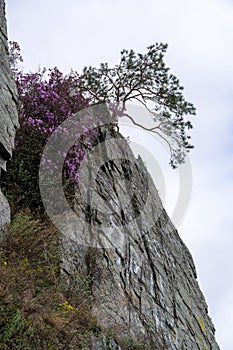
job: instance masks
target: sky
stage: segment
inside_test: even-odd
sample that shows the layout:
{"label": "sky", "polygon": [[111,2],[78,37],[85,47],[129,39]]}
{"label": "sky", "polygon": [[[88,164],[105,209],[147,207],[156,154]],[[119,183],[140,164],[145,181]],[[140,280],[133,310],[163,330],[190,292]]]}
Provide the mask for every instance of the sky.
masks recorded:
{"label": "sky", "polygon": [[[64,72],[69,72],[71,68],[80,72],[84,66],[97,66],[102,62],[107,62],[111,65],[117,65],[122,48],[133,49],[137,52],[145,52],[147,46],[157,42],[165,42],[169,45],[165,60],[172,73],[178,77],[185,88],[184,93],[186,98],[197,107],[197,115],[192,120],[194,127],[192,134],[192,142],[195,146],[189,158],[192,174],[191,199],[182,218],[175,223],[182,238],[191,252],[195,262],[198,274],[198,281],[207,301],[210,316],[216,328],[216,338],[222,350],[232,350],[233,304],[233,237],[232,233],[233,213],[232,209],[233,187],[233,50],[233,0],[143,0],[120,0],[116,2],[104,0],[48,0],[7,0],[8,35],[10,40],[17,41],[21,46],[24,58],[24,69],[34,71],[39,67],[52,67],[56,66]],[[121,131],[131,137],[131,144],[148,156],[146,164],[151,171],[160,192],[164,183],[165,187],[164,204],[170,216],[173,214],[179,192],[184,191],[178,170],[173,172],[168,166],[169,154],[162,155],[165,151],[159,152],[161,145],[152,137],[122,122]],[[160,179],[156,178],[154,170],[159,163]]]}

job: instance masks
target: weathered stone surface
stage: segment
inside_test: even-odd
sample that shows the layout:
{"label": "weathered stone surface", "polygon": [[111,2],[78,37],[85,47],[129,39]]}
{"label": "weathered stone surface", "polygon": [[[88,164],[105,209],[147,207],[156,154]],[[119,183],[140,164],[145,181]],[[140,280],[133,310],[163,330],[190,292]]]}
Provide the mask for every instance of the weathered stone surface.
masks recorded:
{"label": "weathered stone surface", "polygon": [[0,190],[0,237],[4,234],[4,230],[7,224],[10,223],[10,209],[9,204],[7,200]]}
{"label": "weathered stone surface", "polygon": [[[6,162],[11,157],[16,129],[19,126],[18,121],[18,117],[16,105],[17,103],[17,91],[10,67],[8,54],[7,31],[5,12],[5,1],[0,0],[0,176],[1,174],[1,169],[6,170]],[[10,219],[10,211],[8,203],[0,191],[0,235],[4,230],[5,225]]]}
{"label": "weathered stone surface", "polygon": [[107,350],[105,349],[114,350],[124,350],[112,339],[107,338],[109,337],[103,336],[98,339],[97,337],[93,336],[91,340],[91,350]]}
{"label": "weathered stone surface", "polygon": [[[149,345],[153,349],[182,349],[186,350],[207,349],[215,350],[219,349],[214,337],[214,327],[208,314],[206,302],[197,282],[195,267],[189,251],[182,241],[163,208],[158,193],[148,172],[139,161],[135,159],[126,142],[113,128],[106,128],[100,135],[101,148],[96,150],[91,160],[93,170],[99,170],[85,197],[77,194],[76,212],[80,219],[80,226],[74,228],[72,241],[69,234],[63,240],[63,269],[67,273],[77,270],[92,277],[91,289],[95,301],[93,311],[98,320],[100,328],[111,329],[114,339],[104,338],[100,339],[93,337],[92,348],[97,350],[110,349],[122,350],[125,339],[134,339]],[[9,66],[4,0],[0,0],[0,169],[4,168],[12,152],[15,133],[18,123],[16,106],[17,100],[16,89]],[[9,204],[0,191],[0,236],[4,231],[4,227],[10,220]],[[83,177],[88,179],[90,167],[83,171]],[[105,141],[114,139],[113,143]],[[104,159],[105,164],[100,163]]]}
{"label": "weathered stone surface", "polygon": [[16,107],[17,99],[17,92],[14,80],[13,80],[11,71],[9,63],[8,51],[7,34],[5,14],[5,5],[3,0],[0,0],[0,66],[0,131],[0,153],[2,158],[6,160],[11,156],[12,151],[13,147],[16,128],[18,127],[18,116]]}
{"label": "weathered stone surface", "polygon": [[[205,349],[215,350],[219,349],[214,337],[215,329],[208,314],[206,302],[198,284],[196,272],[191,254],[181,239],[162,206],[158,193],[149,174],[140,161],[135,159],[125,140],[113,129],[109,128],[102,132],[99,138],[102,143],[101,149],[97,149],[90,159],[92,163],[92,170],[100,169],[94,183],[92,182],[85,196],[77,194],[77,205],[76,212],[82,222],[86,220],[89,235],[85,233],[83,224],[75,228],[75,233],[72,240],[68,237],[64,237],[64,257],[63,266],[65,271],[69,273],[80,269],[93,278],[91,289],[95,302],[93,311],[98,320],[100,327],[110,329],[115,336],[115,340],[118,345],[128,337],[149,345],[151,349],[184,349],[188,350]],[[112,144],[105,141],[112,139],[116,140]],[[100,162],[104,157],[105,165]],[[112,159],[117,153],[118,159]],[[78,244],[82,238],[83,245]],[[86,179],[89,170],[87,166]]]}

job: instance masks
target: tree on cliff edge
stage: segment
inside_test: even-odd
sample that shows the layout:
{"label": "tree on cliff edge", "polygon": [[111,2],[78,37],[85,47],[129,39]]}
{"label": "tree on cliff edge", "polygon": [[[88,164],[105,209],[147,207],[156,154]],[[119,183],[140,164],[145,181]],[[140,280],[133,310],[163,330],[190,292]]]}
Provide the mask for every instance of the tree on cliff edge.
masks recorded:
{"label": "tree on cliff edge", "polygon": [[[118,117],[124,116],[129,118],[134,124],[149,132],[157,134],[168,144],[170,151],[170,163],[173,168],[184,162],[186,154],[194,146],[189,143],[190,137],[186,132],[193,127],[191,123],[186,117],[190,115],[195,115],[196,110],[193,104],[186,101],[183,95],[183,88],[180,84],[179,79],[169,73],[169,69],[164,62],[164,55],[167,49],[168,44],[157,43],[148,47],[146,54],[136,53],[132,50],[122,50],[119,64],[111,68],[105,63],[101,63],[99,68],[85,66],[81,75],[76,72],[70,73],[76,80],[75,94],[82,96],[89,106],[100,103],[107,103],[113,113]],[[149,113],[155,125],[149,128],[144,124],[139,124],[134,120],[134,116],[128,114],[126,106],[128,101],[138,101]],[[17,70],[17,63],[22,61],[18,44],[13,42],[10,47],[10,60],[15,75],[20,74]],[[25,86],[18,86],[20,88],[25,90]],[[67,99],[72,98],[67,95]]]}
{"label": "tree on cliff edge", "polygon": [[[102,63],[99,68],[85,67],[81,75],[76,72],[72,72],[68,75],[63,75],[57,68],[39,71],[35,73],[25,73],[18,67],[22,59],[19,46],[15,41],[10,44],[10,60],[19,93],[19,112],[21,128],[17,131],[15,143],[16,147],[12,160],[8,163],[7,190],[15,198],[11,201],[21,206],[28,206],[34,209],[41,206],[38,179],[38,173],[42,152],[46,142],[55,129],[66,119],[85,107],[101,103],[106,103],[113,114],[117,117],[126,116],[136,125],[149,132],[158,134],[169,146],[171,156],[170,161],[171,166],[175,168],[179,164],[184,162],[186,153],[193,147],[189,142],[190,137],[186,132],[193,126],[186,116],[195,114],[194,105],[186,101],[182,93],[183,88],[176,77],[170,73],[164,62],[164,54],[167,48],[167,44],[158,44],[150,46],[145,54],[137,54],[132,50],[123,50],[121,54],[120,63],[112,68],[106,63]],[[93,140],[97,137],[98,132],[90,125],[81,137],[87,140],[86,148],[81,145],[74,145],[64,160],[64,168],[69,179],[78,185],[79,166],[85,154],[85,150],[90,148]],[[134,116],[127,113],[127,105],[128,101],[137,101],[142,104],[152,117],[153,127],[149,128],[144,124],[139,124],[134,120]]]}
{"label": "tree on cliff edge", "polygon": [[[111,69],[107,63],[102,63],[99,68],[85,67],[82,74],[79,87],[85,99],[89,100],[91,104],[100,103],[109,103],[111,108],[119,116],[126,116],[136,125],[150,132],[158,134],[169,146],[171,158],[170,163],[173,168],[184,162],[186,154],[193,147],[189,142],[190,137],[187,133],[187,130],[192,128],[191,122],[185,119],[185,115],[195,115],[195,108],[192,103],[187,102],[182,93],[183,88],[176,77],[170,73],[164,62],[164,54],[167,48],[167,44],[159,43],[148,47],[148,51],[144,54],[136,53],[132,50],[122,50],[121,54],[120,63]],[[126,106],[127,102],[136,100],[141,103],[150,114],[154,122],[154,126],[150,128],[136,122],[133,116],[128,114]]]}

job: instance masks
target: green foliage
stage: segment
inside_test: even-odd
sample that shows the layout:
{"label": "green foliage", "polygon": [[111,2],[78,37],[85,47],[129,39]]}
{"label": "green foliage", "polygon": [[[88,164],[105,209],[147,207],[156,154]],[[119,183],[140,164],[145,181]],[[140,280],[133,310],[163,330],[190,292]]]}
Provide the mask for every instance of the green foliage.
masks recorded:
{"label": "green foliage", "polygon": [[66,277],[60,273],[60,235],[50,223],[44,223],[33,218],[29,211],[22,211],[13,218],[12,225],[6,237],[1,241],[0,264],[0,348],[4,350],[46,350],[79,349],[90,347],[90,340],[97,328],[95,319],[91,313],[92,303],[89,284],[90,280],[88,276],[82,276],[81,272]]}
{"label": "green foliage", "polygon": [[2,350],[14,349],[15,350],[29,350],[32,348],[28,345],[33,338],[34,332],[26,320],[21,314],[20,310],[16,307],[12,305],[8,306],[4,305],[0,305],[0,346]]}
{"label": "green foliage", "polygon": [[[122,50],[119,64],[112,68],[106,63],[102,63],[99,68],[85,67],[80,76],[76,71],[64,76],[57,68],[39,71],[35,73],[26,74],[20,71],[19,64],[22,60],[18,44],[13,42],[10,49],[10,58],[19,94],[19,112],[21,128],[16,133],[16,147],[12,159],[7,166],[7,175],[2,174],[1,185],[12,206],[13,213],[22,208],[28,208],[43,215],[44,210],[40,195],[38,173],[43,149],[49,137],[62,122],[83,108],[100,103],[107,103],[114,116],[113,121],[117,117],[126,116],[136,125],[161,137],[170,149],[170,164],[174,168],[185,160],[185,156],[193,146],[189,142],[190,137],[186,132],[193,127],[187,116],[195,114],[195,109],[192,103],[186,101],[183,94],[183,88],[177,78],[169,72],[164,60],[164,55],[167,49],[167,45],[162,43],[149,46],[146,54],[136,53],[132,50]],[[84,156],[86,148],[82,146],[70,149],[70,156],[64,162],[63,176],[65,192],[72,201],[74,189],[74,183],[77,184],[79,165]],[[127,104],[130,100],[139,102],[148,110],[153,121],[153,127],[147,127],[147,122],[139,124],[127,112]],[[98,132],[90,125],[85,137],[96,139]],[[75,182],[68,182],[72,177]],[[92,144],[89,139],[90,149]]]}
{"label": "green foliage", "polygon": [[24,138],[25,142],[21,142],[20,147],[18,147],[14,150],[13,157],[7,164],[7,173],[3,173],[1,179],[1,184],[5,193],[11,204],[13,214],[20,208],[24,208],[39,209],[42,205],[41,199],[39,194],[38,175],[38,167],[40,163],[40,159],[44,144],[44,142],[40,136],[34,131],[32,127],[25,127],[24,131],[28,136]]}
{"label": "green foliage", "polygon": [[[84,68],[79,88],[83,96],[92,104],[108,102],[116,116],[126,116],[136,125],[150,132],[157,134],[168,144],[171,155],[170,163],[173,168],[184,161],[186,153],[193,147],[189,142],[190,136],[186,134],[188,129],[192,128],[191,122],[185,119],[185,115],[195,115],[195,109],[193,104],[186,101],[183,94],[183,88],[180,84],[179,79],[170,73],[164,61],[164,54],[167,48],[167,44],[160,43],[148,47],[148,51],[144,54],[136,53],[132,50],[122,50],[121,54],[120,63],[112,68],[109,67],[107,63],[102,63],[99,68],[89,67]],[[155,126],[151,128],[146,127],[146,122],[142,124],[138,124],[133,117],[127,114],[126,105],[127,101],[135,101],[139,102],[149,111]],[[149,108],[152,103],[153,108]]]}

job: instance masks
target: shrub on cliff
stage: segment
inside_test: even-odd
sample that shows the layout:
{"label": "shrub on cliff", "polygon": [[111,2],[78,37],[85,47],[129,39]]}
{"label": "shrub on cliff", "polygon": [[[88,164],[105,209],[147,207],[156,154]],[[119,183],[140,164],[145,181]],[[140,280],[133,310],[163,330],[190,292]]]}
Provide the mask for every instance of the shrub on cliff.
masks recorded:
{"label": "shrub on cliff", "polygon": [[[46,70],[39,70],[35,73],[24,73],[17,68],[17,62],[22,60],[17,43],[12,43],[11,48],[11,61],[19,96],[19,104],[18,108],[19,112],[20,129],[17,131],[15,141],[15,150],[12,158],[7,167],[7,176],[1,180],[6,190],[6,193],[11,202],[13,209],[30,207],[33,211],[44,208],[41,202],[39,187],[39,182],[38,178],[42,152],[46,143],[53,131],[61,125],[63,121],[70,117],[88,104],[81,95],[79,91],[79,78],[77,74],[72,72],[67,75],[62,74],[57,68]],[[85,154],[84,149],[86,145],[87,149],[91,145],[87,142],[78,145],[74,143],[72,148],[67,155],[64,153],[64,176],[72,180],[73,184],[78,182],[78,174],[77,169]],[[84,128],[82,136],[86,141],[96,137],[97,131],[92,128]],[[61,132],[65,134],[66,130],[61,127]]]}
{"label": "shrub on cliff", "polygon": [[[170,164],[174,168],[185,160],[186,153],[193,147],[189,141],[190,137],[186,132],[193,126],[186,116],[195,114],[194,105],[186,101],[182,93],[183,88],[176,77],[170,73],[164,62],[164,54],[167,48],[167,44],[158,44],[150,46],[145,54],[137,54],[132,50],[123,50],[121,54],[120,63],[111,69],[107,63],[101,64],[99,68],[85,67],[81,75],[75,72],[64,76],[57,68],[25,74],[18,68],[17,63],[22,61],[19,46],[14,41],[11,45],[10,58],[19,94],[19,115],[21,128],[17,132],[13,157],[8,166],[7,180],[5,186],[8,197],[16,208],[28,207],[35,211],[43,208],[39,192],[38,172],[43,149],[50,135],[60,126],[64,134],[68,131],[62,128],[62,122],[83,108],[105,102],[114,116],[119,117],[123,116],[127,117],[136,125],[150,132],[158,134],[168,145],[170,150]],[[84,129],[82,135],[76,135],[85,139],[85,143],[75,142],[69,152],[64,155],[64,174],[66,187],[72,192],[72,184],[78,184],[78,172],[79,166],[85,155],[86,150],[91,148],[92,142],[98,136],[98,130],[92,127],[90,120],[90,126]],[[145,125],[137,123],[127,111],[127,102],[134,100],[141,103],[150,114],[155,125],[149,128]],[[47,162],[52,162],[48,158]]]}

